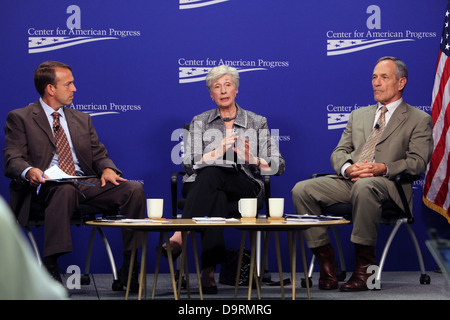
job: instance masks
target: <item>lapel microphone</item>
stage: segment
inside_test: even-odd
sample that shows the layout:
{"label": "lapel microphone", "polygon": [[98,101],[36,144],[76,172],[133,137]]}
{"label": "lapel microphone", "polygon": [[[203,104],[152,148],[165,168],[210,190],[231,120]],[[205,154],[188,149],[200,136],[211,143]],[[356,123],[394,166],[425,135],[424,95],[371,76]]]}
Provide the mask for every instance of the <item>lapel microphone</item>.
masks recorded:
{"label": "lapel microphone", "polygon": [[379,128],[380,130],[380,125],[377,123],[374,128],[378,130]]}
{"label": "lapel microphone", "polygon": [[60,127],[61,126],[58,125],[54,126],[54,130],[58,131]]}

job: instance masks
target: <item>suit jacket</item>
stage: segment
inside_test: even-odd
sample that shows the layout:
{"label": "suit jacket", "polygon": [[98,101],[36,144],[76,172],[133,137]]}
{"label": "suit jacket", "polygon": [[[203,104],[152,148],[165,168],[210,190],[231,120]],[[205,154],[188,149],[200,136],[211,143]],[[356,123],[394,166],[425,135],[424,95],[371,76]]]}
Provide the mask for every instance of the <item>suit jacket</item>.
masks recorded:
{"label": "suit jacket", "polygon": [[[44,171],[48,168],[56,151],[56,146],[54,137],[46,115],[39,101],[22,108],[13,110],[7,116],[5,131],[6,137],[6,146],[4,150],[5,175],[12,179],[10,186],[10,204],[12,209],[17,216],[21,224],[25,224],[28,220],[32,193],[36,192],[36,188],[30,186],[28,182],[21,179],[20,175],[27,167],[36,167]],[[79,161],[79,165],[85,175],[95,175],[100,176],[104,168],[111,168],[121,174],[112,161],[108,156],[106,148],[99,140],[92,123],[90,115],[79,111],[64,107],[64,112],[75,152]]]}
{"label": "suit jacket", "polygon": [[[183,161],[183,166],[187,173],[183,179],[183,182],[194,182],[197,174],[193,168],[193,164],[200,160],[204,153],[208,152],[218,147],[222,139],[226,135],[224,122],[220,116],[219,108],[214,108],[195,116],[192,120],[190,124],[188,137],[185,141],[185,155]],[[255,113],[242,108],[236,103],[237,111],[236,118],[233,127],[237,135],[249,139],[253,154],[265,159],[271,166],[271,171],[264,172],[265,175],[280,175],[284,173],[285,169],[285,161],[271,135],[266,118]],[[260,176],[260,171],[253,166],[248,164],[242,164],[241,167],[244,173],[252,180],[260,186],[260,191],[258,197],[264,197],[264,185]]]}
{"label": "suit jacket", "polygon": [[[433,150],[433,144],[432,129],[433,125],[431,116],[424,112],[407,104],[403,101],[397,108],[391,117],[384,130],[379,141],[376,146],[375,155],[375,162],[380,163],[385,163],[388,168],[388,179],[396,175],[402,173],[408,173],[414,175],[420,175],[425,173],[429,161]],[[348,162],[353,163],[357,162],[366,141],[369,136],[373,126],[377,105],[373,105],[355,110],[351,113],[349,121],[346,127],[337,146],[334,150],[331,156],[331,164],[336,173],[341,177],[341,168],[344,163]],[[403,186],[406,195],[410,201],[412,207],[412,187],[410,183]],[[397,194],[393,183],[389,195]],[[396,196],[392,198],[402,207]]]}

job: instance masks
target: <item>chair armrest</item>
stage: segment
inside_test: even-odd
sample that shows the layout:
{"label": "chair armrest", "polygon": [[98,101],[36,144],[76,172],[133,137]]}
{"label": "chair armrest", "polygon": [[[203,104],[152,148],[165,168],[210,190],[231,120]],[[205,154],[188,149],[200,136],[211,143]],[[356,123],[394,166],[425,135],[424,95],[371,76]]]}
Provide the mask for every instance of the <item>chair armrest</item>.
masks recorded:
{"label": "chair armrest", "polygon": [[266,216],[270,216],[269,207],[268,202],[269,204],[269,199],[271,195],[271,187],[270,182],[271,184],[271,176],[269,175],[263,175],[262,178],[263,178],[264,188],[265,193],[264,194],[264,199],[266,210]]}
{"label": "chair armrest", "polygon": [[408,183],[406,184],[411,184],[415,181],[419,180],[423,176],[417,175],[413,175],[405,173],[401,173],[393,177],[396,187],[401,199],[403,205],[405,216],[406,219],[407,217],[407,222],[411,225],[414,221],[414,219],[410,210],[409,204],[406,198],[406,196],[403,189],[403,184]]}
{"label": "chair armrest", "polygon": [[416,181],[421,179],[423,177],[420,175],[413,175],[406,173],[400,173],[400,174],[395,175],[393,180],[397,182],[397,181],[401,181],[403,183],[412,183]]}
{"label": "chair armrest", "polygon": [[330,175],[330,173],[315,173],[311,175],[311,178],[317,178],[323,176]]}
{"label": "chair armrest", "polygon": [[177,203],[178,199],[177,195],[178,185],[178,176],[183,175],[186,173],[183,171],[172,171],[171,174],[170,178],[171,188],[171,193],[172,213],[172,218],[175,219],[177,218]]}
{"label": "chair armrest", "polygon": [[269,175],[265,175],[264,177],[263,175],[263,179],[265,191],[265,197],[266,199],[270,198],[271,192],[270,186],[271,180],[271,176]]}

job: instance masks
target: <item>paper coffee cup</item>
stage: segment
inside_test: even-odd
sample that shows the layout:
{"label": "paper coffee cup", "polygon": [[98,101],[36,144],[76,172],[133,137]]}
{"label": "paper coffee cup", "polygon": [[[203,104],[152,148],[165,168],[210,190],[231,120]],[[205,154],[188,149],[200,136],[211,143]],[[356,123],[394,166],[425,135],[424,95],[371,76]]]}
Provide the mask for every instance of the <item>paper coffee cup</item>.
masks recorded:
{"label": "paper coffee cup", "polygon": [[269,198],[269,211],[270,217],[278,218],[283,216],[284,212],[284,198]]}
{"label": "paper coffee cup", "polygon": [[162,218],[163,214],[163,200],[165,199],[147,199],[147,214],[150,219],[158,219]]}
{"label": "paper coffee cup", "polygon": [[238,210],[242,217],[247,218],[252,218],[256,217],[257,211],[257,198],[243,198],[238,201]]}

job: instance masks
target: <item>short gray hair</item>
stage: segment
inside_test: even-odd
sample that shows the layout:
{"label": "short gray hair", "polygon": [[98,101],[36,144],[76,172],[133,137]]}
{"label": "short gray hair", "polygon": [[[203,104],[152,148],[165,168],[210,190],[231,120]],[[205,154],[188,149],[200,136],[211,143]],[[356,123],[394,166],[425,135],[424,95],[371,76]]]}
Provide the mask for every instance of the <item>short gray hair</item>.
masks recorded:
{"label": "short gray hair", "polygon": [[219,66],[212,68],[209,72],[206,77],[206,85],[209,91],[211,91],[211,87],[213,84],[215,82],[225,74],[229,74],[232,78],[232,80],[237,90],[239,86],[239,74],[236,68],[228,66],[229,65],[219,65]]}
{"label": "short gray hair", "polygon": [[393,61],[396,65],[395,76],[396,74],[397,79],[403,78],[404,76],[407,80],[408,78],[408,71],[405,63],[401,60],[395,57],[390,56],[386,56],[379,59],[378,58],[377,64],[381,62],[382,61],[389,60]]}

